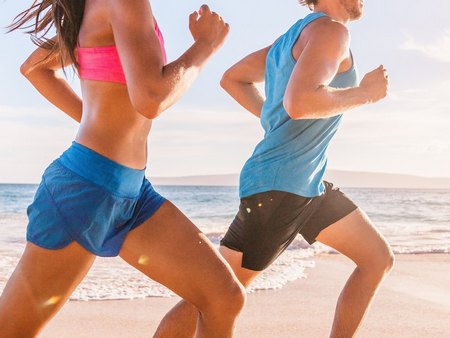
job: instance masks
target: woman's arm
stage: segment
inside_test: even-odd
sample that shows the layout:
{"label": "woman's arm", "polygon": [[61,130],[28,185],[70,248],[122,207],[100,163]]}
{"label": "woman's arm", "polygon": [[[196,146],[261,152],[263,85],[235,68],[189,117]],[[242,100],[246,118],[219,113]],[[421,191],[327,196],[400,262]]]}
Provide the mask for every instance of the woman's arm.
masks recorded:
{"label": "woman's arm", "polygon": [[234,65],[224,73],[221,81],[221,85],[240,105],[253,114],[259,118],[265,99],[256,86],[256,83],[260,83],[264,81],[265,77],[265,66],[267,54],[271,46],[252,53]]}
{"label": "woman's arm", "polygon": [[127,82],[128,89],[131,101],[135,109],[147,118],[153,119],[176,102],[187,90],[196,78],[208,59],[221,47],[229,31],[229,25],[223,22],[219,15],[211,11],[206,5],[202,6],[199,12],[192,13],[189,18],[189,26],[195,42],[180,58],[165,66],[158,39],[155,32],[152,11],[148,0],[117,0],[111,2],[111,23],[116,46],[121,60]]}
{"label": "woman's arm", "polygon": [[[62,67],[59,53],[55,53],[48,58],[50,51],[43,48],[37,48],[21,66],[20,71],[43,96],[54,105],[76,121],[80,123],[82,115],[82,100],[72,89],[60,73]],[[64,64],[70,66],[71,60],[67,59]]]}

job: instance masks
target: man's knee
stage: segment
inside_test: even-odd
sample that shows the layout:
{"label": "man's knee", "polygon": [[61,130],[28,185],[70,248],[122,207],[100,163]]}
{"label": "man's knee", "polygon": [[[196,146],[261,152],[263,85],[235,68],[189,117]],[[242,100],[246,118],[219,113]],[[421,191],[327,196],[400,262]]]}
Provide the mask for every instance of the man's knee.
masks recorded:
{"label": "man's knee", "polygon": [[385,275],[389,273],[393,269],[395,261],[395,257],[391,249],[387,243],[383,243],[383,245],[368,258],[364,260],[361,264],[357,264],[359,268],[365,271],[379,275]]}
{"label": "man's knee", "polygon": [[387,273],[391,271],[393,268],[395,264],[395,256],[391,249],[389,247],[389,252],[387,256],[386,257],[385,264],[386,262],[386,271]]}

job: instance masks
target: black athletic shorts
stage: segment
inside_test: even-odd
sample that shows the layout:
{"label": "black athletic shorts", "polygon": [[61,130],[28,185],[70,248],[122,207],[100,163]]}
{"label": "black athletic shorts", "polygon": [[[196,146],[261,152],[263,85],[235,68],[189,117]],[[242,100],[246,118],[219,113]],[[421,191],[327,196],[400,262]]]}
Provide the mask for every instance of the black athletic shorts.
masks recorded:
{"label": "black athletic shorts", "polygon": [[267,267],[286,249],[299,233],[300,233],[310,245],[315,242],[317,237],[321,231],[354,211],[358,208],[345,194],[328,182],[325,182],[325,192],[320,196],[309,198],[286,192],[278,191],[271,191],[260,193],[241,199],[238,213],[221,242],[221,245],[243,253],[242,267],[256,271],[262,271]]}

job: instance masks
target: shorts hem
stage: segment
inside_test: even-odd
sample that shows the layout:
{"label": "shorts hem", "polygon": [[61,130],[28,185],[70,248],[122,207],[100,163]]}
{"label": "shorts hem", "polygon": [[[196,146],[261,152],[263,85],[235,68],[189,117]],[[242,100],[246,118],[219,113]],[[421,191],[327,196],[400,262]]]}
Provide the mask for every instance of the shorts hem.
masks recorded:
{"label": "shorts hem", "polygon": [[358,206],[355,206],[355,208],[350,209],[345,213],[338,219],[325,226],[320,228],[314,229],[316,231],[311,232],[307,234],[300,233],[302,236],[310,245],[314,244],[317,240],[317,238],[321,232],[329,227],[335,223],[341,220],[346,217],[359,208]]}
{"label": "shorts hem", "polygon": [[240,249],[225,242],[221,241],[220,244],[220,246],[223,246],[231,250],[241,253],[242,253],[244,252]]}
{"label": "shorts hem", "polygon": [[64,244],[54,245],[56,246],[51,246],[43,244],[38,240],[34,238],[31,236],[27,236],[26,239],[26,241],[31,243],[41,248],[48,250],[60,250],[65,248],[73,242],[75,241],[73,240],[68,241],[70,242],[64,242]]}
{"label": "shorts hem", "polygon": [[153,204],[153,206],[151,210],[149,211],[145,217],[142,217],[142,222],[136,223],[138,222],[134,222],[130,228],[129,232],[139,227],[140,226],[155,215],[155,214],[167,200],[167,199],[159,195],[160,197],[158,202]]}
{"label": "shorts hem", "polygon": [[242,253],[243,256],[242,259],[241,267],[252,271],[260,272],[265,270],[266,268],[267,267],[260,268],[262,267],[256,267],[251,265],[245,258],[245,256],[246,256],[244,251],[240,249],[225,242],[223,242],[221,241],[220,245],[225,247],[236,252],[241,253]]}
{"label": "shorts hem", "polygon": [[100,252],[91,248],[89,248],[81,243],[81,242],[75,239],[73,239],[70,241],[63,244],[52,246],[47,245],[43,244],[38,240],[34,238],[27,236],[26,240],[31,243],[41,248],[48,250],[56,251],[57,250],[61,250],[65,248],[74,242],[75,242],[88,252],[96,256],[101,257],[116,257],[119,255],[120,251],[114,252],[109,251],[107,252]]}
{"label": "shorts hem", "polygon": [[243,253],[243,259],[241,265],[241,267],[246,269],[249,270],[257,272],[262,272],[271,264],[267,265],[262,266],[264,267],[256,266],[252,265],[244,259],[245,255],[245,253]]}

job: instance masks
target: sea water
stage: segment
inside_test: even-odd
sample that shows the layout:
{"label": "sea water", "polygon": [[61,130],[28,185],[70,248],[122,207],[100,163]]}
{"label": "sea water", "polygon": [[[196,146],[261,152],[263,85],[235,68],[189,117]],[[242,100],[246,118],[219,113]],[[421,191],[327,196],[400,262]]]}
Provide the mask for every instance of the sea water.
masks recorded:
{"label": "sea water", "polygon": [[[450,254],[450,191],[394,189],[365,189],[345,188],[341,189],[354,200],[369,216],[389,242],[395,253],[410,254],[439,253]],[[237,212],[239,203],[237,187],[171,186],[157,186],[157,191],[177,205],[209,238],[217,246]],[[168,290],[130,267],[119,258],[97,258],[90,272],[73,294],[71,299],[80,300],[127,299],[168,296],[174,295]],[[25,234],[27,221],[26,208],[32,201],[37,185],[24,185],[0,184],[0,293],[18,261],[25,246]],[[314,267],[314,256],[324,252],[334,252],[329,248],[317,243],[310,247],[299,235],[286,252],[281,255],[272,266],[263,273],[253,284],[250,291],[281,288],[291,281],[306,277],[307,269]]]}

